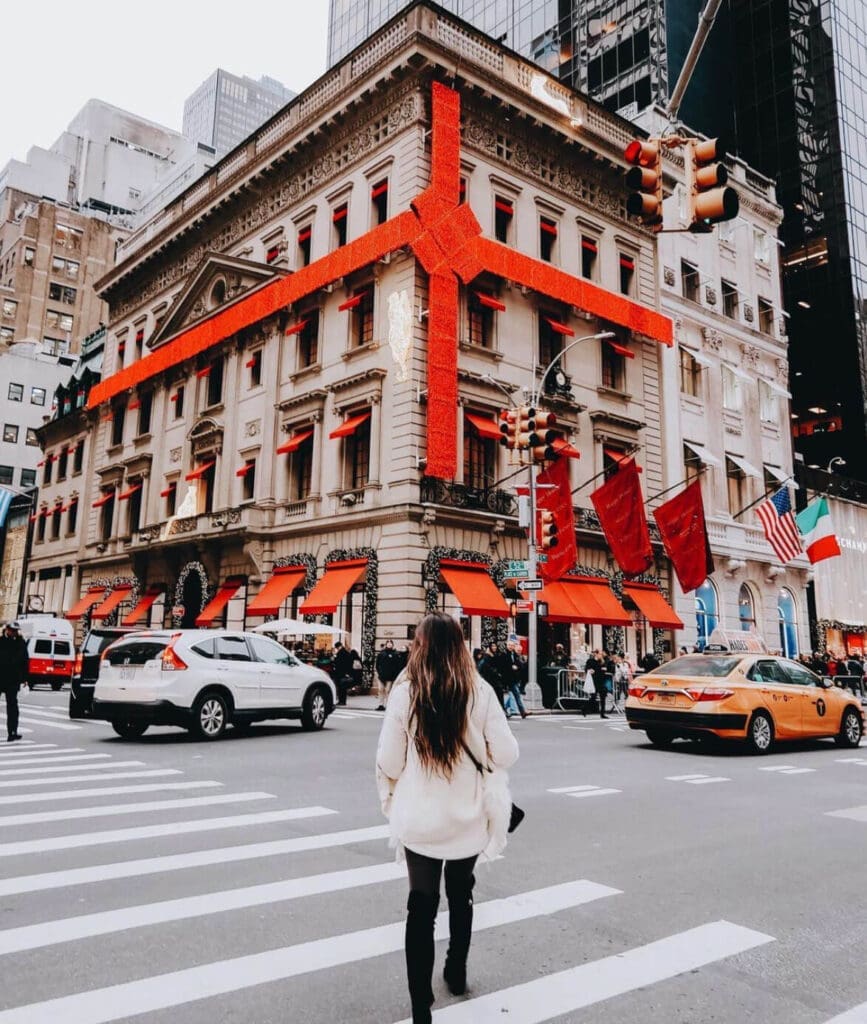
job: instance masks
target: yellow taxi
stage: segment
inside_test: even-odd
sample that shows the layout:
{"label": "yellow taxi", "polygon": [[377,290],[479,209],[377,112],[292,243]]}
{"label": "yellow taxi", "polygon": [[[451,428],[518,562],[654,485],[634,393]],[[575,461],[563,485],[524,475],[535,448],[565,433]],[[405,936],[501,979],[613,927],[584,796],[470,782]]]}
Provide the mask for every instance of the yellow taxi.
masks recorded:
{"label": "yellow taxi", "polygon": [[858,747],[864,730],[864,716],[860,700],[792,660],[768,654],[760,637],[750,633],[714,633],[703,653],[683,655],[633,680],[624,710],[630,729],[644,730],[653,746],[669,746],[677,737],[694,738],[708,736],[745,741],[754,754],[768,754],[776,741],[831,737],[842,747]]}

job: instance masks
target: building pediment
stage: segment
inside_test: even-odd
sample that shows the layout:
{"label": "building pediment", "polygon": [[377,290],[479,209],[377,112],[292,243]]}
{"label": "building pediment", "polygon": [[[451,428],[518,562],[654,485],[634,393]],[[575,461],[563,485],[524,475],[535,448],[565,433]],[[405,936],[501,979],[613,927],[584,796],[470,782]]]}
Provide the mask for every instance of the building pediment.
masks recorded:
{"label": "building pediment", "polygon": [[286,272],[265,264],[214,252],[208,252],[190,277],[187,284],[178,297],[164,321],[148,342],[148,347],[155,348],[179,332],[212,315],[216,310],[229,307],[243,297],[279,277],[286,276]]}

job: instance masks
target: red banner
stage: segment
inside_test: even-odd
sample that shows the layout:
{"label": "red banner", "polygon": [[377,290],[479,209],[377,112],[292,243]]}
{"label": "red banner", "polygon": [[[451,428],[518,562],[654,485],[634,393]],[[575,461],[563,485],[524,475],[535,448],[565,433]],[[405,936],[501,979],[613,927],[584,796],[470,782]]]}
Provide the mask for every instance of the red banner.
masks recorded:
{"label": "red banner", "polygon": [[707,534],[700,483],[697,479],[673,498],[657,508],[653,513],[660,531],[663,543],[685,594],[699,587],[715,569]]}
{"label": "red banner", "polygon": [[623,461],[618,468],[603,485],[590,495],[611,552],[625,574],[631,576],[643,573],[653,565],[653,556],[636,463],[633,458]]}
{"label": "red banner", "polygon": [[[558,580],[577,565],[578,552],[575,534],[573,507],[567,458],[559,457],[537,476],[537,509],[552,512],[557,529],[557,546],[546,551],[547,561],[539,563],[539,576],[546,581]],[[533,527],[538,529],[538,523]]]}

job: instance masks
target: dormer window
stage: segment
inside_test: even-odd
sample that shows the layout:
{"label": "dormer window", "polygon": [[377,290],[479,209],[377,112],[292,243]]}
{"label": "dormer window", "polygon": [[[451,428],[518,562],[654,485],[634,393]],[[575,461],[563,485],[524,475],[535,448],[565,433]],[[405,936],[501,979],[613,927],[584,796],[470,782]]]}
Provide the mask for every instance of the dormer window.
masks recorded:
{"label": "dormer window", "polygon": [[211,309],[217,308],[225,302],[226,298],[226,284],[224,279],[218,278],[214,283],[211,289],[209,303]]}

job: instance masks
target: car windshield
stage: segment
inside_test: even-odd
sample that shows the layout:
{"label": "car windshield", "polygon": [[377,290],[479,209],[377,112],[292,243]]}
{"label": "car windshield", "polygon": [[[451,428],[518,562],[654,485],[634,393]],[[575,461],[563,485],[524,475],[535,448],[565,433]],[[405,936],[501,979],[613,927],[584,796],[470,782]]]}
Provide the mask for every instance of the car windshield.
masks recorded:
{"label": "car windshield", "polygon": [[728,676],[741,661],[741,657],[709,655],[690,655],[674,659],[653,670],[649,675],[654,676],[686,676],[720,678]]}

